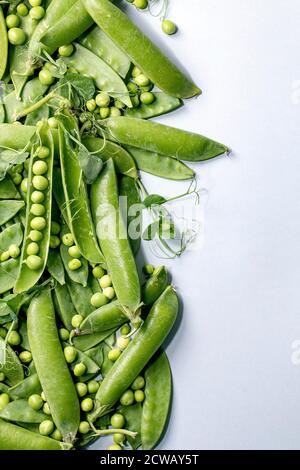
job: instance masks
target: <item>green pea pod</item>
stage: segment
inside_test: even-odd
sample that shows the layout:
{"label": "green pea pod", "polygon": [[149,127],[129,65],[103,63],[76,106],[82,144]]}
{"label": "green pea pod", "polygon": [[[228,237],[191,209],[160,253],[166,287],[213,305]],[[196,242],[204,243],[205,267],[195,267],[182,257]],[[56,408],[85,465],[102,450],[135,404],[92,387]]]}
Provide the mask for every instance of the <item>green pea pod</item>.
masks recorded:
{"label": "green pea pod", "polygon": [[82,0],[85,7],[90,15],[98,25],[131,60],[136,65],[162,90],[171,95],[182,99],[192,97],[201,93],[201,90],[176,67],[148,37],[132,23],[126,14],[108,0]]}
{"label": "green pea pod", "polygon": [[88,202],[88,196],[86,186],[83,180],[83,175],[77,155],[78,149],[74,150],[71,146],[72,142],[68,136],[72,129],[76,128],[77,124],[75,119],[67,116],[60,116],[59,136],[60,158],[62,182],[64,192],[66,213],[68,218],[68,223],[77,245],[83,257],[93,263],[100,263],[104,264],[104,259],[98,244]]}
{"label": "green pea pod", "polygon": [[7,404],[4,409],[0,411],[0,418],[9,421],[15,422],[36,423],[40,423],[49,417],[40,411],[36,411],[30,407],[27,400],[22,399],[18,399]]}
{"label": "green pea pod", "polygon": [[47,269],[49,273],[60,285],[64,285],[65,283],[65,275],[63,263],[60,254],[58,250],[50,249],[49,251],[47,263]]}
{"label": "green pea pod", "polygon": [[2,294],[11,289],[15,286],[16,280],[17,280],[20,268],[20,256],[19,258],[13,259],[12,258],[4,262],[0,263],[0,294]]}
{"label": "green pea pod", "polygon": [[92,312],[82,323],[80,327],[82,334],[92,334],[99,333],[107,331],[113,328],[118,328],[128,321],[128,320],[119,304],[115,301],[105,305]]}
{"label": "green pea pod", "polygon": [[27,313],[28,335],[34,363],[44,392],[52,413],[53,420],[66,442],[73,442],[75,438],[78,428],[80,419],[80,412],[78,398],[59,340],[55,318],[55,313],[51,299],[51,295],[50,291],[44,290],[32,300]]}
{"label": "green pea pod", "polygon": [[31,104],[39,99],[46,91],[48,87],[42,84],[38,78],[35,78],[26,83],[22,95],[22,101],[18,98],[15,91],[7,95],[3,100],[5,108],[6,120],[9,123],[15,122],[19,113],[20,113]]}
{"label": "green pea pod", "polygon": [[138,179],[138,172],[134,160],[131,156],[126,150],[114,143],[104,139],[100,138],[90,137],[86,137],[83,141],[84,144],[90,152],[98,152],[97,154],[104,162],[111,158],[113,159],[115,166],[117,172],[121,174],[129,176],[134,179]]}
{"label": "green pea pod", "polygon": [[141,242],[141,235],[142,213],[142,205],[139,190],[136,183],[131,177],[123,176],[120,181],[119,187],[120,195],[121,197],[126,198],[125,201],[127,216],[127,227],[128,235],[130,242],[133,254],[136,256],[140,248]]}
{"label": "green pea pod", "polygon": [[63,59],[68,66],[76,69],[80,74],[88,76],[92,78],[99,89],[108,93],[112,98],[117,98],[127,106],[131,108],[132,104],[127,87],[123,81],[111,67],[99,57],[94,54],[89,50],[79,44],[75,44],[76,49],[72,56]]}
{"label": "green pea pod", "polygon": [[92,274],[89,275],[88,284],[89,286],[93,293],[93,294],[96,293],[102,292],[102,290],[99,283],[99,280],[95,278]]}
{"label": "green pea pod", "polygon": [[5,384],[1,382],[0,383],[0,393],[8,393],[9,388],[10,387]]}
{"label": "green pea pod", "polygon": [[72,448],[72,444],[63,443],[47,437],[35,433],[16,425],[0,420],[0,450],[47,450],[69,450]]}
{"label": "green pea pod", "polygon": [[21,199],[21,198],[20,194],[12,181],[9,176],[5,176],[7,177],[1,181],[0,182],[0,199]]}
{"label": "green pea pod", "polygon": [[84,352],[98,345],[108,338],[111,334],[115,332],[117,328],[114,328],[100,332],[97,333],[84,335],[75,337],[73,340],[74,344],[75,345],[77,349],[79,349]]}
{"label": "green pea pod", "polygon": [[139,170],[149,173],[162,178],[174,180],[184,180],[193,179],[195,175],[194,171],[182,162],[175,158],[141,149],[129,146],[126,146],[126,148],[133,157]]}
{"label": "green pea pod", "polygon": [[103,60],[122,77],[125,78],[127,75],[131,65],[131,62],[127,55],[119,49],[111,39],[96,25],[91,31],[86,34],[79,40],[80,44],[87,48]]}
{"label": "green pea pod", "polygon": [[21,323],[19,327],[19,332],[21,336],[22,341],[21,342],[21,347],[26,350],[29,351],[30,351],[30,347],[28,339],[27,328],[27,322],[25,321],[21,321]]}
{"label": "green pea pod", "polygon": [[[68,247],[61,243],[60,248],[60,253],[63,264],[66,271],[71,280],[86,287],[88,278],[88,264],[85,258],[81,257],[80,262],[81,260],[81,268],[74,270],[69,269],[69,262],[74,259],[69,255],[68,251]],[[69,233],[69,228],[65,225],[63,225],[61,231],[61,236],[65,235],[65,234]]]}
{"label": "green pea pod", "polygon": [[10,388],[9,387],[8,394],[14,399],[25,399],[29,398],[30,395],[35,394],[39,394],[43,391],[42,390],[39,379],[37,374],[33,374],[14,386]]}
{"label": "green pea pod", "polygon": [[[77,363],[83,363],[86,367],[86,374],[94,375],[98,373],[100,369],[97,363],[87,355],[85,353],[78,349],[76,349],[77,353],[76,359],[76,363],[71,364],[71,368],[73,371],[76,364]],[[65,347],[70,345],[68,343],[64,343]],[[81,382],[82,380],[82,375],[80,378]]]}
{"label": "green pea pod", "polygon": [[27,115],[25,122],[25,125],[37,125],[38,122],[43,120],[47,120],[48,119],[50,114],[50,110],[49,106],[46,104],[41,107]]}
{"label": "green pea pod", "polygon": [[4,123],[5,121],[5,110],[4,105],[0,103],[0,124]]}
{"label": "green pea pod", "polygon": [[24,374],[22,366],[19,359],[11,347],[5,343],[4,339],[0,336],[0,371],[4,373],[6,378],[7,385],[13,386],[17,384],[24,379]]}
{"label": "green pea pod", "polygon": [[113,117],[102,121],[107,131],[108,136],[124,146],[128,145],[175,158],[190,161],[200,161],[207,160],[228,152],[227,147],[210,139],[197,134],[170,127],[156,122],[121,116],[122,117]]}
{"label": "green pea pod", "polygon": [[0,201],[0,225],[4,224],[13,218],[25,205],[26,204],[22,201],[12,200],[4,200]]}
{"label": "green pea pod", "polygon": [[122,406],[118,407],[117,412],[122,414],[124,416],[126,424],[126,429],[133,432],[137,432],[137,436],[134,438],[127,436],[126,438],[133,450],[137,450],[141,444],[141,425],[142,411],[142,407],[140,403],[135,403],[134,405],[128,406]]}
{"label": "green pea pod", "polygon": [[[17,134],[15,124],[0,124],[0,147],[7,147],[16,150],[20,150],[26,148],[29,152],[32,147],[31,139],[32,139],[36,132],[36,127],[32,126],[19,125]],[[58,133],[56,129],[52,129],[51,131],[54,143],[55,154],[58,155],[59,152],[58,147]]]}
{"label": "green pea pod", "polygon": [[99,367],[101,369],[103,362],[103,344],[99,344],[98,346],[91,348],[85,351],[85,354],[93,360]]}
{"label": "green pea pod", "polygon": [[93,293],[89,286],[83,287],[82,285],[75,283],[68,279],[67,280],[67,286],[74,306],[78,314],[82,315],[84,317],[88,316],[94,309],[91,304],[91,298]]}
{"label": "green pea pod", "polygon": [[172,394],[172,383],[171,370],[167,356],[165,352],[161,352],[147,367],[145,371],[145,379],[146,383],[145,392],[145,400],[143,404],[141,430],[142,446],[143,450],[149,450],[155,447],[163,434],[166,424],[168,418]]}
{"label": "green pea pod", "polygon": [[169,333],[176,319],[178,311],[178,298],[172,286],[169,286],[158,299],[153,306],[145,321],[126,350],[114,364],[107,375],[106,375],[97,392],[95,399],[95,407],[94,412],[89,416],[92,421],[98,417],[107,413],[119,399],[122,394],[132,383],[161,345]]}
{"label": "green pea pod", "polygon": [[145,283],[142,287],[142,297],[143,303],[147,306],[152,305],[159,297],[166,288],[168,284],[168,274],[165,266],[161,266],[156,268],[153,274]]}
{"label": "green pea pod", "polygon": [[66,285],[57,285],[53,291],[53,299],[56,313],[58,314],[61,320],[64,325],[68,330],[72,330],[72,323],[71,323],[73,316],[77,313],[74,306],[68,289]]}
{"label": "green pea pod", "polygon": [[140,104],[140,106],[130,109],[126,109],[125,116],[133,117],[141,119],[147,119],[159,116],[168,113],[177,109],[182,106],[181,100],[177,98],[162,92],[154,92],[155,99],[152,104]]}
{"label": "green pea pod", "polygon": [[31,212],[32,203],[31,196],[35,189],[32,184],[33,178],[33,165],[39,159],[35,152],[36,146],[32,149],[29,167],[27,201],[26,223],[24,240],[22,250],[20,271],[14,289],[15,293],[25,292],[34,286],[38,281],[44,272],[47,262],[49,247],[51,228],[52,188],[52,177],[54,157],[54,147],[52,135],[50,129],[47,124],[44,124],[37,132],[39,140],[39,144],[48,148],[50,152],[48,157],[44,160],[47,164],[47,171],[44,176],[48,181],[48,186],[44,191],[44,200],[43,204],[45,209],[44,219],[47,224],[43,230],[43,238],[39,243],[39,255],[40,263],[36,269],[31,269],[27,264],[28,257],[27,252],[28,245],[32,242],[28,235],[32,229],[31,224],[34,216]]}
{"label": "green pea pod", "polygon": [[70,8],[60,19],[60,20],[47,30],[41,39],[42,44],[45,46],[48,53],[52,54],[57,49],[65,44],[70,44],[75,40],[83,33],[93,25],[93,19],[89,15],[83,5],[81,0],[77,0]]}
{"label": "green pea pod", "polygon": [[19,246],[21,245],[23,238],[23,232],[20,223],[16,223],[7,228],[0,233],[0,251],[1,253],[8,250],[11,244],[12,245],[13,244]]}
{"label": "green pea pod", "polygon": [[116,175],[113,162],[112,160],[108,160],[104,169],[92,186],[91,191],[91,202],[92,212],[96,227],[97,234],[102,251],[105,257],[117,298],[129,317],[135,316],[140,306],[140,285],[136,266],[127,235],[127,231],[119,209],[118,191]]}
{"label": "green pea pod", "polygon": [[2,6],[0,6],[0,40],[1,46],[0,67],[0,80],[1,80],[5,73],[7,64],[8,54],[8,44],[7,31],[6,24],[3,12]]}

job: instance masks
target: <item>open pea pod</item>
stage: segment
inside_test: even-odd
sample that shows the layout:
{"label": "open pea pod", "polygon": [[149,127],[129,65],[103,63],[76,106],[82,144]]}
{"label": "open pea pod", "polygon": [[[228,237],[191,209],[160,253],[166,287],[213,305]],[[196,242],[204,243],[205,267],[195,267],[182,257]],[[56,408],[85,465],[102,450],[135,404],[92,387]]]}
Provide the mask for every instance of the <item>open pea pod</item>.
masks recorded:
{"label": "open pea pod", "polygon": [[[74,258],[71,257],[68,252],[68,247],[61,243],[60,248],[60,253],[63,264],[66,271],[71,280],[86,287],[88,279],[88,263],[86,259],[82,257],[80,260],[81,262],[81,266],[79,269],[73,270],[69,268],[69,264]],[[61,231],[62,236],[70,232],[66,225],[63,225]]]}
{"label": "open pea pod", "polygon": [[0,41],[1,45],[0,66],[0,80],[1,80],[5,72],[7,64],[8,54],[8,44],[7,31],[6,24],[3,12],[2,6],[0,6]]}
{"label": "open pea pod", "polygon": [[18,191],[12,180],[11,180],[9,176],[6,177],[6,178],[1,181],[0,182],[0,199],[21,199],[20,193]]}
{"label": "open pea pod", "polygon": [[91,303],[91,297],[93,296],[93,292],[89,286],[84,287],[77,283],[75,283],[69,279],[67,279],[67,286],[74,306],[78,314],[82,315],[83,317],[87,317],[94,309]]}
{"label": "open pea pod", "polygon": [[23,231],[20,223],[16,223],[8,227],[0,233],[0,253],[7,251],[12,244],[19,246],[20,246],[23,240]]}
{"label": "open pea pod", "polygon": [[[42,84],[38,78],[34,78],[27,82],[24,88],[22,95],[22,102],[18,97],[15,91],[7,95],[4,99],[5,112],[6,118],[6,122],[11,123],[16,121],[18,114],[22,112],[29,105],[33,103],[41,97],[46,91],[48,87]],[[30,125],[30,122],[27,123]]]}
{"label": "open pea pod", "polygon": [[60,285],[64,285],[65,283],[65,273],[63,264],[59,251],[54,249],[50,249],[49,251],[47,263],[47,268],[49,273]]}
{"label": "open pea pod", "polygon": [[19,383],[14,386],[10,388],[9,387],[8,394],[14,399],[25,399],[29,398],[30,395],[35,394],[39,394],[42,392],[42,388],[37,374],[32,374],[31,376],[27,377]]}
{"label": "open pea pod", "polygon": [[21,258],[20,257],[15,259],[12,258],[4,262],[0,263],[0,294],[2,294],[7,291],[11,289],[15,286],[16,280],[17,280],[20,268],[20,262]]}
{"label": "open pea pod", "polygon": [[72,330],[72,323],[71,323],[73,316],[77,313],[74,306],[68,289],[66,285],[57,285],[53,291],[53,300],[55,308],[56,313],[59,317],[64,325],[68,330]]}
{"label": "open pea pod", "polygon": [[117,327],[116,327],[100,332],[96,332],[92,334],[88,334],[80,336],[75,337],[73,340],[75,347],[80,350],[84,352],[93,348],[101,343],[117,330]]}
{"label": "open pea pod", "polygon": [[24,379],[24,374],[22,366],[20,361],[16,354],[10,346],[5,343],[4,339],[0,336],[0,371],[3,372],[6,378],[6,381],[11,387],[17,384]]}
{"label": "open pea pod", "polygon": [[99,89],[108,93],[111,97],[116,98],[123,102],[127,106],[131,108],[132,104],[127,87],[123,81],[111,67],[99,57],[94,54],[89,50],[79,44],[75,44],[76,49],[72,56],[63,59],[68,66],[76,69],[80,74],[88,76],[92,78]]}
{"label": "open pea pod", "polygon": [[166,114],[177,109],[182,106],[182,101],[174,96],[171,96],[163,92],[154,92],[155,100],[150,104],[141,104],[137,107],[126,110],[125,114],[130,117],[133,117],[141,119],[147,119],[155,117]]}
{"label": "open pea pod", "polygon": [[12,200],[1,200],[0,203],[0,226],[4,224],[13,218],[25,205],[24,201]]}
{"label": "open pea pod", "polygon": [[[100,369],[100,368],[96,362],[83,352],[81,350],[77,349],[77,354],[76,361],[70,366],[73,370],[76,364],[77,363],[82,362],[86,367],[86,374],[89,375],[94,375],[98,373]],[[64,346],[68,346],[68,343],[65,343]],[[81,379],[79,380],[82,380],[82,376]]]}
{"label": "open pea pod", "polygon": [[44,198],[43,205],[45,209],[45,213],[43,217],[44,225],[41,229],[43,237],[39,244],[39,248],[38,255],[28,255],[27,252],[28,247],[31,242],[30,235],[31,230],[35,227],[36,218],[31,211],[32,203],[31,198],[32,194],[35,189],[33,185],[34,178],[33,171],[33,166],[39,159],[36,153],[37,146],[35,144],[32,149],[29,168],[27,200],[26,225],[21,257],[21,264],[19,273],[14,290],[15,293],[25,292],[34,286],[38,281],[44,272],[47,262],[49,247],[51,228],[52,187],[52,179],[54,156],[54,147],[52,135],[50,129],[47,124],[44,124],[37,132],[39,144],[49,149],[49,156],[43,160],[47,165],[47,170],[43,177],[47,184],[44,190]]}
{"label": "open pea pod", "polygon": [[27,400],[22,399],[18,399],[7,404],[3,410],[0,410],[0,418],[9,421],[15,422],[36,423],[40,423],[49,417],[41,411],[37,411],[30,407]]}
{"label": "open pea pod", "polygon": [[115,166],[117,172],[124,175],[129,176],[134,179],[138,179],[138,172],[134,160],[130,154],[124,149],[120,146],[115,143],[99,138],[88,136],[83,139],[84,144],[90,152],[95,152],[104,162],[111,158],[113,159]]}

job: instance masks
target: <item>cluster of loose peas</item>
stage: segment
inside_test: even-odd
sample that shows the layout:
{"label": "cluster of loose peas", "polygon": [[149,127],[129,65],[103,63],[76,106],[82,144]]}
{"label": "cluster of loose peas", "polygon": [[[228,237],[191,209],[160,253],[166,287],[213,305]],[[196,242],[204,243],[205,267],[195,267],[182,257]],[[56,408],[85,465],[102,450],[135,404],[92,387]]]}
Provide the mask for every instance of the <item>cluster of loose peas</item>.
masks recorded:
{"label": "cluster of loose peas", "polygon": [[24,17],[29,14],[32,19],[38,21],[42,19],[45,15],[45,10],[42,4],[42,0],[29,0],[29,3],[31,6],[30,10],[25,3],[21,3],[17,6],[16,13],[11,14],[6,17],[6,23],[8,30],[8,39],[11,45],[23,45],[26,41],[26,34],[20,27],[21,20],[20,17]]}
{"label": "cluster of loose peas", "polygon": [[0,256],[0,261],[3,262],[4,262],[12,258],[16,259],[17,258],[20,256],[21,251],[18,245],[14,244],[11,244],[8,249],[8,250],[2,252]]}
{"label": "cluster of loose peas", "polygon": [[[176,33],[178,28],[177,27],[175,23],[170,20],[163,18],[162,21],[162,30],[165,34],[170,35],[172,35]],[[148,8],[149,4],[149,0],[125,0],[129,3],[133,4],[136,8],[140,10],[144,10]]]}

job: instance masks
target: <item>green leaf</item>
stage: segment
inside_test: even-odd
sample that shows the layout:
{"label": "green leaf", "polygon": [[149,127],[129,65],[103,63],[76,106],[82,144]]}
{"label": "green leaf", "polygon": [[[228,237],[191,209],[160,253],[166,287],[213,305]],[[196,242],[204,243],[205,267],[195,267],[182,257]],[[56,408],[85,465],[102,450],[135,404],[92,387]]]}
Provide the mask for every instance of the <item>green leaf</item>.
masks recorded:
{"label": "green leaf", "polygon": [[13,150],[3,149],[1,150],[0,151],[0,181],[4,179],[7,173],[11,168],[13,165],[23,163],[28,158],[29,154],[28,152],[20,152]]}
{"label": "green leaf", "polygon": [[84,175],[87,184],[92,184],[96,179],[100,173],[103,167],[103,163],[101,159],[95,155],[90,153],[84,145],[80,145],[77,156],[78,156],[79,163]]}
{"label": "green leaf", "polygon": [[163,204],[168,201],[164,197],[157,194],[153,194],[148,196],[144,199],[143,203],[146,208],[148,208],[154,205],[159,205]]}

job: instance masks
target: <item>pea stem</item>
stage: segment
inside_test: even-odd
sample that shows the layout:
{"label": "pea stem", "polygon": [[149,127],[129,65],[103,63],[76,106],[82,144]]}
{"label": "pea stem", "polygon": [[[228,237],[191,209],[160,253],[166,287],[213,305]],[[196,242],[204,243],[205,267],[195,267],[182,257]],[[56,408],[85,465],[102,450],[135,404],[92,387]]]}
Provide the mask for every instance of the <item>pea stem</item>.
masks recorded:
{"label": "pea stem", "polygon": [[138,433],[124,429],[113,428],[102,430],[98,430],[90,423],[93,430],[97,436],[102,436],[119,433],[125,435],[135,438],[136,437]]}
{"label": "pea stem", "polygon": [[53,98],[55,97],[55,94],[54,93],[50,93],[32,105],[26,108],[21,112],[16,115],[16,120],[20,120],[22,118],[35,111],[39,109],[45,104]]}

